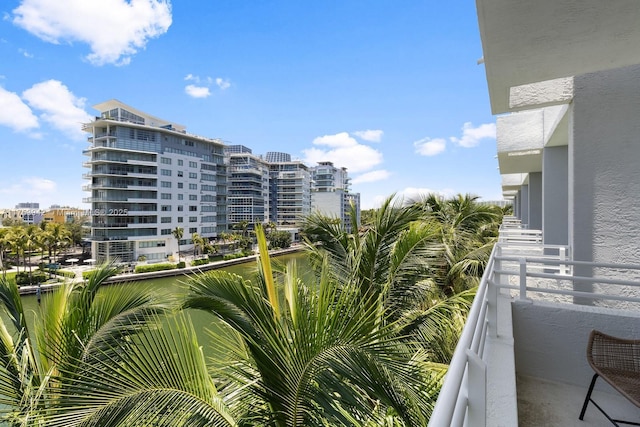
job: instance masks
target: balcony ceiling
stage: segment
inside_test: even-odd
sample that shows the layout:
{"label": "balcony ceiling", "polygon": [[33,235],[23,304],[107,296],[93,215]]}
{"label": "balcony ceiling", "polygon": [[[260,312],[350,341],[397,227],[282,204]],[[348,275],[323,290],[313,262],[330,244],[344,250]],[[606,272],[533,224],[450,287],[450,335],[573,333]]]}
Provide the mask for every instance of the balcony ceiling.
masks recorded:
{"label": "balcony ceiling", "polygon": [[509,98],[511,87],[640,63],[640,2],[636,0],[477,0],[478,17],[483,47],[483,54],[493,114],[498,114],[510,111]]}

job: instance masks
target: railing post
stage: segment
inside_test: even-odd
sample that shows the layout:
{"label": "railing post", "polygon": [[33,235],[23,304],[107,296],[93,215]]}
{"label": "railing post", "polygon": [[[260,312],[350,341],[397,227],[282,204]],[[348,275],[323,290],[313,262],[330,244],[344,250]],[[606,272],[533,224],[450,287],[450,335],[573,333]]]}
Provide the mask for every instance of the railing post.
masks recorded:
{"label": "railing post", "polygon": [[481,358],[469,349],[466,350],[468,362],[468,416],[465,423],[466,426],[481,427],[486,427],[486,364]]}
{"label": "railing post", "polygon": [[526,291],[527,280],[526,271],[526,259],[524,258],[520,258],[519,261],[519,282],[520,294],[519,298],[522,299],[526,299]]}

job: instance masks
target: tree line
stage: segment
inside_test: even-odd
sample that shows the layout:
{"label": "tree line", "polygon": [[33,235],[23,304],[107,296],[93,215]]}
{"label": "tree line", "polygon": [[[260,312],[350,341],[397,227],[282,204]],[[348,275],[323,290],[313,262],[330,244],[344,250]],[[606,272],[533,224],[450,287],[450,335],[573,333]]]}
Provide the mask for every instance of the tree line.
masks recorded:
{"label": "tree line", "polygon": [[[0,300],[7,314],[0,327],[0,416],[7,425],[62,426],[416,426],[426,425],[477,286],[497,236],[503,209],[478,205],[474,197],[460,195],[447,200],[434,196],[404,204],[389,198],[373,214],[370,223],[349,234],[338,221],[318,215],[309,216],[303,228],[314,279],[303,279],[293,262],[283,266],[269,259],[264,229],[257,225],[255,230],[260,252],[257,271],[251,281],[229,272],[215,271],[187,278],[185,295],[169,297],[142,286],[118,285],[101,288],[101,283],[116,271],[113,265],[104,265],[85,283],[67,283],[44,297],[32,325],[27,321],[16,285],[0,279]],[[212,320],[207,339],[215,354],[207,354],[189,318],[194,311],[204,312]]]}

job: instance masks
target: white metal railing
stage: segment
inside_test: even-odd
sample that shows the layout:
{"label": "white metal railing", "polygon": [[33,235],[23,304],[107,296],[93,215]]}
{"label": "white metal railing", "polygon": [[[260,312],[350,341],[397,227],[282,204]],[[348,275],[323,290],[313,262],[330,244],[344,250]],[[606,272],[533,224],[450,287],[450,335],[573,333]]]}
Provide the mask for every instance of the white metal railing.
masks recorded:
{"label": "white metal railing", "polygon": [[[542,297],[556,295],[594,300],[640,304],[640,297],[624,295],[615,287],[629,287],[639,290],[634,295],[640,295],[640,280],[628,280],[619,278],[622,272],[622,276],[640,277],[640,265],[626,264],[597,263],[571,260],[569,249],[565,246],[533,244],[520,241],[516,244],[502,241],[495,245],[489,260],[450,365],[429,423],[430,427],[469,426],[486,427],[486,376],[487,362],[484,358],[484,347],[488,337],[497,337],[497,297],[500,289],[508,290],[514,298],[527,299],[534,293]],[[575,289],[576,282],[583,284],[598,284],[612,287],[611,293],[605,293]],[[576,276],[575,270],[581,267],[587,267],[597,272],[598,276]],[[543,279],[542,286],[532,286],[532,281]],[[556,283],[558,287],[550,287],[544,283]]]}

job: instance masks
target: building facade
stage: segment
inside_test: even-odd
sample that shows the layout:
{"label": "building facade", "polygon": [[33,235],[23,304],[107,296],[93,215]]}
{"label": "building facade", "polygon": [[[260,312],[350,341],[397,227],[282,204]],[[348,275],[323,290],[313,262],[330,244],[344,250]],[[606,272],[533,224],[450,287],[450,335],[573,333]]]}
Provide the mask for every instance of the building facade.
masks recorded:
{"label": "building facade", "polygon": [[[220,141],[189,134],[183,126],[154,117],[114,99],[94,106],[101,114],[95,120],[84,125],[83,130],[89,133],[90,147],[83,153],[90,158],[85,164],[90,170],[84,177],[91,182],[83,188],[92,195],[83,201],[90,203],[92,252],[96,260],[118,259],[125,262],[134,261],[142,256],[151,261],[163,260],[181,249],[188,250],[192,243],[190,238],[193,233],[209,238],[215,238],[218,233],[227,229],[226,186],[226,166],[224,160],[223,145]],[[183,239],[178,243],[171,232],[178,227],[183,228]]]}
{"label": "building facade", "polygon": [[316,166],[311,168],[312,180],[312,188],[311,199],[312,211],[316,211],[324,215],[339,218],[348,232],[352,232],[352,226],[350,213],[352,204],[356,209],[357,222],[359,223],[360,219],[360,199],[359,194],[350,193],[350,179],[346,168],[342,167],[337,167],[331,162],[321,162]]}
{"label": "building facade", "polygon": [[[280,226],[301,226],[303,219],[311,213],[311,176],[309,167],[300,161],[292,160],[289,155],[277,157],[271,156],[267,153],[270,180],[269,187],[270,207],[271,205],[270,220]],[[275,161],[278,159],[284,159],[284,161]]]}
{"label": "building facade", "polygon": [[251,229],[257,223],[268,222],[270,217],[269,176],[269,166],[261,157],[253,154],[251,149],[240,145],[229,145],[224,148],[226,160],[228,164],[228,188],[227,198],[228,220],[231,229],[235,225],[246,221]]}

